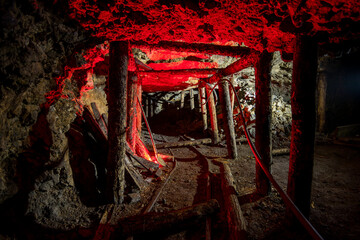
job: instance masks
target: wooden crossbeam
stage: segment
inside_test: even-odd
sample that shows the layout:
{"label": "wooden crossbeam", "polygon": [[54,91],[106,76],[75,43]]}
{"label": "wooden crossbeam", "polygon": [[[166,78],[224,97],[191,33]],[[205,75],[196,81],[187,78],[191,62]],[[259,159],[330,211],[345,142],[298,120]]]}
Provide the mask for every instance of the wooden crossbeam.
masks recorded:
{"label": "wooden crossbeam", "polygon": [[142,41],[130,42],[132,47],[143,48],[147,48],[163,50],[168,50],[180,52],[200,53],[204,53],[208,54],[228,56],[235,57],[243,57],[249,54],[253,51],[252,49],[247,47],[233,46],[228,46],[211,44],[197,43],[173,42],[165,41],[161,41],[156,44],[150,44],[146,42]]}

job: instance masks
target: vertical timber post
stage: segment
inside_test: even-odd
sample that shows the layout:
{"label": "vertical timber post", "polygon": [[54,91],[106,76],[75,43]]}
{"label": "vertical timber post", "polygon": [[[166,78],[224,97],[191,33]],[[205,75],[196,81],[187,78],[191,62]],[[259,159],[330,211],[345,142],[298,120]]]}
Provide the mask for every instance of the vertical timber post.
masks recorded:
{"label": "vertical timber post", "polygon": [[213,92],[212,94],[211,90],[207,85],[206,88],[207,95],[209,99],[208,103],[209,105],[209,110],[210,120],[213,136],[213,144],[217,144],[219,141],[219,137],[217,121],[217,116],[215,104]]}
{"label": "vertical timber post", "polygon": [[317,131],[321,133],[322,132],[324,131],[326,116],[326,88],[327,90],[326,74],[325,72],[322,68],[319,73],[317,87]]}
{"label": "vertical timber post", "polygon": [[206,100],[206,96],[205,87],[202,87],[198,89],[200,98],[199,104],[200,102],[200,107],[202,115],[203,121],[203,130],[206,131],[208,127],[207,118],[207,111]]}
{"label": "vertical timber post", "polygon": [[193,89],[190,89],[189,91],[190,95],[189,93],[190,97],[190,108],[192,111],[195,107],[194,98],[194,93]]}
{"label": "vertical timber post", "polygon": [[222,80],[219,85],[220,100],[221,104],[222,111],[223,117],[223,121],[226,138],[228,152],[229,158],[230,156],[233,160],[237,158],[237,150],[235,133],[233,117],[233,112],[231,106],[231,101],[230,96],[229,85],[227,81]]}
{"label": "vertical timber post", "polygon": [[181,109],[184,108],[185,93],[185,90],[182,90],[181,93],[180,107]]}
{"label": "vertical timber post", "polygon": [[[312,181],[313,167],[316,113],[315,115],[315,96],[317,68],[317,41],[308,36],[304,36],[299,34],[296,37],[296,44],[294,54],[291,101],[292,113],[292,122],[289,169],[287,192],[289,196],[307,219],[310,213],[310,202]],[[292,221],[293,215],[288,211],[289,220]]]}
{"label": "vertical timber post", "polygon": [[138,81],[137,86],[137,96],[139,99],[139,103],[136,98],[135,101],[137,102],[136,106],[136,110],[137,118],[136,117],[137,123],[137,130],[139,134],[141,134],[142,124],[142,117],[140,104],[142,104],[142,86],[141,82]]}
{"label": "vertical timber post", "polygon": [[[231,107],[232,111],[234,110],[235,100],[235,93],[231,87],[229,86],[230,95],[231,103]],[[234,87],[235,89],[235,78],[233,75],[230,80],[231,83]]]}
{"label": "vertical timber post", "polygon": [[[256,125],[255,144],[257,150],[262,159],[264,166],[271,172],[272,159],[271,152],[272,147],[271,134],[271,118],[272,114],[271,97],[271,74],[270,76],[271,68],[271,63],[273,55],[272,53],[268,53],[265,49],[265,51],[261,53],[259,59],[256,64],[255,71],[256,80],[255,81],[255,89],[256,93],[255,106]],[[265,174],[258,163],[256,163],[256,187],[257,193],[263,196],[268,195],[271,190],[271,185]]]}
{"label": "vertical timber post", "polygon": [[135,140],[134,136],[137,132],[137,123],[136,119],[137,113],[136,114],[137,98],[137,77],[133,72],[130,76],[130,73],[128,77],[127,98],[127,129],[126,138],[132,150],[136,149],[135,148]]}
{"label": "vertical timber post", "polygon": [[126,140],[126,112],[127,107],[126,105],[127,89],[128,67],[128,51],[129,47],[127,42],[118,41],[114,41],[110,43],[109,87],[108,92],[109,113],[108,122],[109,120],[108,132],[109,152],[106,166],[107,170],[107,175],[106,196],[108,202],[113,202],[116,204],[121,204],[124,198],[125,178],[125,171],[124,164]]}

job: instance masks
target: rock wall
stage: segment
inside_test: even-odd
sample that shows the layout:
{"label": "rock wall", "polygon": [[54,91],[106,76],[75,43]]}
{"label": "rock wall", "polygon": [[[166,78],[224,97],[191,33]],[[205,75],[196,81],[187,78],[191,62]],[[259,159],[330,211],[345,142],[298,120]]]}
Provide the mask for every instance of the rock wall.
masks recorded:
{"label": "rock wall", "polygon": [[[0,94],[0,211],[2,216],[7,219],[2,226],[7,226],[14,231],[23,231],[13,229],[21,227],[14,224],[23,221],[22,214],[34,219],[37,224],[59,229],[69,229],[79,225],[86,226],[90,224],[88,208],[81,204],[72,177],[72,172],[69,161],[70,153],[66,150],[68,145],[65,133],[70,129],[70,123],[74,121],[78,108],[72,99],[60,98],[56,96],[45,97],[49,92],[58,89],[56,80],[64,74],[64,65],[79,66],[84,62],[80,55],[82,46],[86,45],[91,38],[79,27],[70,20],[65,18],[57,18],[50,10],[40,5],[34,5],[35,1],[9,1],[1,3],[2,27],[0,42],[0,73],[1,79]],[[78,83],[69,79],[64,82],[64,89],[70,91],[79,97],[80,94]]]}
{"label": "rock wall", "polygon": [[[290,139],[291,123],[291,106],[290,102],[292,71],[292,62],[286,62],[282,61],[281,56],[279,52],[275,52],[273,57],[271,73],[272,108],[272,127],[273,145],[275,148],[287,145]],[[255,137],[255,126],[251,123],[255,118],[255,69],[251,67],[243,70],[234,76],[236,83],[240,88],[238,94],[240,101],[244,106],[246,108],[245,113],[250,124],[250,134]],[[240,127],[241,123],[238,119],[237,124],[238,133],[241,134]]]}

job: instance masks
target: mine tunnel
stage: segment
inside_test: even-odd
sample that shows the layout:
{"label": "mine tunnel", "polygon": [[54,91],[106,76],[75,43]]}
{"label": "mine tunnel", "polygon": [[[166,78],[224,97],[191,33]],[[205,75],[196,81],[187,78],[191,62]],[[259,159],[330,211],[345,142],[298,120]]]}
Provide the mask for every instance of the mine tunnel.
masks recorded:
{"label": "mine tunnel", "polygon": [[86,1],[82,0],[16,0],[1,2],[1,22],[0,169],[0,239],[185,239],[267,239],[360,239],[360,224],[360,2],[355,0],[251,1],[217,0],[145,0]]}

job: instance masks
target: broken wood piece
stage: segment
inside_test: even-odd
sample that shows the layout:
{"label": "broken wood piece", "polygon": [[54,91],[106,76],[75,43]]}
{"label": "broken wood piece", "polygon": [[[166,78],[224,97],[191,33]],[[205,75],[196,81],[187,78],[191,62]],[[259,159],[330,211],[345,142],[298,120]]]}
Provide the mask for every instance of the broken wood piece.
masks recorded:
{"label": "broken wood piece", "polygon": [[165,143],[157,144],[157,148],[159,149],[164,148],[173,148],[178,147],[191,146],[203,144],[209,144],[213,141],[212,140],[211,138],[206,138],[204,139],[192,140],[188,141],[170,142]]}
{"label": "broken wood piece", "polygon": [[107,148],[107,144],[108,138],[106,134],[105,136],[103,131],[96,120],[94,116],[91,112],[88,106],[84,106],[83,117],[85,121],[86,125],[89,129],[91,133],[93,133],[97,141],[99,141],[102,146]]}
{"label": "broken wood piece", "polygon": [[107,125],[104,120],[102,116],[99,111],[95,102],[92,102],[91,105],[92,111],[94,115],[95,119],[97,122],[100,128],[103,132],[103,133],[106,137],[108,133],[107,134],[108,128],[107,130]]}
{"label": "broken wood piece", "polygon": [[146,169],[152,172],[156,171],[159,167],[159,165],[153,162],[149,161],[134,154],[128,146],[127,147],[126,151],[128,155],[136,161],[142,166]]}
{"label": "broken wood piece", "polygon": [[149,213],[123,218],[119,220],[115,228],[115,234],[114,239],[129,236],[152,233],[152,232],[168,230],[169,231],[180,231],[195,225],[203,221],[206,217],[214,214],[218,212],[220,208],[219,204],[216,199],[212,199],[206,202],[198,204],[185,208],[177,210],[164,213]]}
{"label": "broken wood piece", "polygon": [[127,171],[130,175],[134,181],[135,183],[142,192],[148,185],[148,182],[144,181],[141,174],[135,168],[130,161],[128,156],[125,156],[125,167]]}

